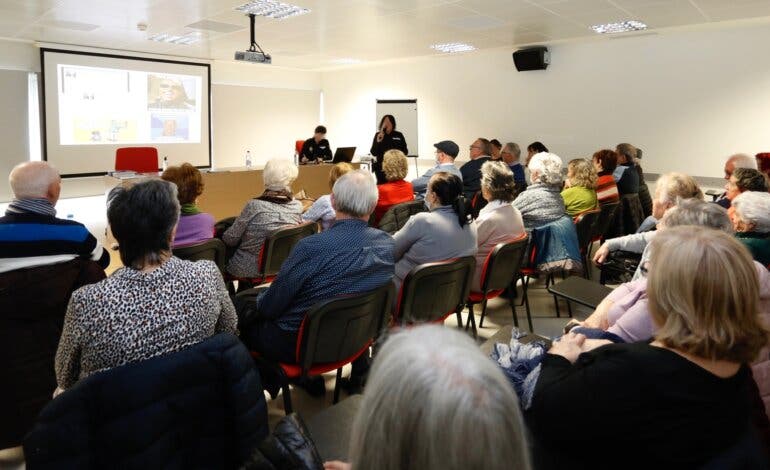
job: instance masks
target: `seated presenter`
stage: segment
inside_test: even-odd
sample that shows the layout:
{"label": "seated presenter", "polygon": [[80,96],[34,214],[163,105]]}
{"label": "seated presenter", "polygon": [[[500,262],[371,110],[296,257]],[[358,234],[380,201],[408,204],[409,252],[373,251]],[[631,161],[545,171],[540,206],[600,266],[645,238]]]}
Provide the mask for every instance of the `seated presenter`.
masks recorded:
{"label": "seated presenter", "polygon": [[315,128],[314,136],[304,142],[300,155],[300,164],[317,163],[321,163],[325,160],[332,160],[332,154],[329,142],[325,137],[327,131],[325,126],[320,125]]}

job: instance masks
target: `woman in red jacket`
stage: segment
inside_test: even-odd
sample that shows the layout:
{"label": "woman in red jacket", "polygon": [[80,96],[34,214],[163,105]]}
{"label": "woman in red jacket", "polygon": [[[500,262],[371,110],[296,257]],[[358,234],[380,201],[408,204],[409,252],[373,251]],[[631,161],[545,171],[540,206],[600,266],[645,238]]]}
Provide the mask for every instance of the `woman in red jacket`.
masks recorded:
{"label": "woman in red jacket", "polygon": [[408,168],[408,160],[404,153],[399,150],[390,150],[384,153],[382,168],[387,182],[378,186],[379,198],[374,213],[374,225],[377,225],[385,212],[392,206],[400,203],[414,200],[414,192],[412,184],[403,179],[407,176]]}

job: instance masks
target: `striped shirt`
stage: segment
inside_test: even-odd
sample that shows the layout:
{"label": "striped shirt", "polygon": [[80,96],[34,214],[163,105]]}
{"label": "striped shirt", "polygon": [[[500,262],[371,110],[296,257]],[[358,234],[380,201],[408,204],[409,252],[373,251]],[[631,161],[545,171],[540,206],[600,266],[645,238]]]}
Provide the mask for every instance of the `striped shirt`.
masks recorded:
{"label": "striped shirt", "polygon": [[615,181],[611,172],[606,173],[600,173],[597,182],[596,192],[599,203],[612,202],[617,202],[619,199],[619,192]]}
{"label": "striped shirt", "polygon": [[55,218],[54,206],[46,199],[28,199],[24,200],[15,200],[9,207],[4,217],[0,217],[0,273],[15,270],[65,262],[78,257],[95,260],[105,269],[109,263],[110,257],[84,225],[74,221]]}

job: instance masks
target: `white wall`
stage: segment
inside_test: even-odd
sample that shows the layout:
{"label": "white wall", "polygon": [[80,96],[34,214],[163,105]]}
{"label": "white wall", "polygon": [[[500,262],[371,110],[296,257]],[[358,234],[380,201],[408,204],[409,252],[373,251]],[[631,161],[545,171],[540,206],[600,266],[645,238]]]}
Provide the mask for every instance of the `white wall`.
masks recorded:
{"label": "white wall", "polygon": [[757,25],[727,30],[683,31],[621,39],[568,43],[551,46],[552,64],[546,71],[516,72],[508,49],[423,59],[325,72],[322,77],[326,120],[332,132],[355,137],[355,145],[368,149],[375,127],[375,99],[417,98],[419,107],[419,157],[433,159],[432,143],[445,139],[455,140],[461,147],[461,160],[467,159],[469,144],[478,136],[516,141],[523,147],[537,139],[567,160],[626,140],[643,148],[645,172],[683,171],[698,176],[721,177],[724,157],[738,151],[752,153],[770,150],[770,27]]}

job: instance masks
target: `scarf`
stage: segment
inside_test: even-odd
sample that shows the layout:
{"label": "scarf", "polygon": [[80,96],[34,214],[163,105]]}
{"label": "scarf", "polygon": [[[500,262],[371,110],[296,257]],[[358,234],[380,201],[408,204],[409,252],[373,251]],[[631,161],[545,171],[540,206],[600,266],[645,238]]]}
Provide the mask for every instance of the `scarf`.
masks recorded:
{"label": "scarf", "polygon": [[201,212],[199,208],[193,203],[187,203],[181,205],[181,215],[183,216],[200,214]]}
{"label": "scarf", "polygon": [[284,190],[272,190],[266,189],[257,199],[263,201],[279,204],[287,204],[293,200],[293,196],[291,192]]}
{"label": "scarf", "polygon": [[42,198],[31,198],[27,199],[14,199],[9,205],[6,212],[8,214],[33,213],[43,215],[52,216],[52,217],[56,215],[56,210],[53,204],[48,199]]}

